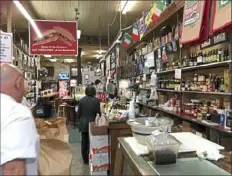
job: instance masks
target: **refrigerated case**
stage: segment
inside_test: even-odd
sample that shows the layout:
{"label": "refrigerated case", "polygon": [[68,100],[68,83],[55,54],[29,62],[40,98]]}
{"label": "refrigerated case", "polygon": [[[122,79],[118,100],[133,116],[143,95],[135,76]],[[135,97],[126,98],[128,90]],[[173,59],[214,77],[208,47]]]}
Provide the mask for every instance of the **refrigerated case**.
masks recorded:
{"label": "refrigerated case", "polygon": [[60,73],[58,76],[58,89],[59,97],[61,97],[61,98],[68,95],[68,93],[70,90],[70,81],[69,77],[70,78],[68,73]]}

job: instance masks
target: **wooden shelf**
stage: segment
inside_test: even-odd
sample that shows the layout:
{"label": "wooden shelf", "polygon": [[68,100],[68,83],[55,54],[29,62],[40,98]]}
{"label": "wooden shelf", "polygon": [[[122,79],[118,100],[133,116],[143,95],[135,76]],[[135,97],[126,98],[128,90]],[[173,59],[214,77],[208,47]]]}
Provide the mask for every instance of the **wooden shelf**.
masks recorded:
{"label": "wooden shelf", "polygon": [[[187,67],[179,68],[184,72],[191,71],[199,69],[206,69],[218,67],[221,67],[230,66],[228,65],[232,63],[232,60],[227,60],[229,61],[225,61],[212,63],[201,65],[189,67]],[[176,71],[174,70],[170,70],[166,71],[156,72],[156,74],[160,74],[173,73]]]}
{"label": "wooden shelf", "polygon": [[232,131],[229,129],[219,125],[219,124],[215,126],[216,125],[212,125],[208,124],[196,119],[189,115],[187,115],[183,113],[177,113],[173,111],[168,111],[158,107],[153,107],[146,105],[148,104],[140,103],[136,103],[138,104],[149,108],[154,110],[161,111],[170,115],[174,115],[173,116],[181,118],[183,120],[190,121],[190,122],[205,126],[216,130],[221,132],[226,133],[232,136]]}
{"label": "wooden shelf", "polygon": [[176,90],[164,89],[157,89],[157,91],[162,92],[170,92],[185,93],[200,94],[204,94],[217,95],[228,96],[232,96],[232,93],[226,92],[208,92],[194,91],[180,91]]}

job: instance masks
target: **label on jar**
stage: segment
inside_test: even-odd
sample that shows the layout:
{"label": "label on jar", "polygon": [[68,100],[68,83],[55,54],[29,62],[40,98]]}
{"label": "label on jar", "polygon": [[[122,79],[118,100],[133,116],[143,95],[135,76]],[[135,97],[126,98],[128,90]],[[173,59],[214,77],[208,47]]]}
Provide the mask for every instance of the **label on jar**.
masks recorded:
{"label": "label on jar", "polygon": [[202,63],[203,62],[203,58],[204,57],[200,56],[198,57],[197,58],[197,63]]}

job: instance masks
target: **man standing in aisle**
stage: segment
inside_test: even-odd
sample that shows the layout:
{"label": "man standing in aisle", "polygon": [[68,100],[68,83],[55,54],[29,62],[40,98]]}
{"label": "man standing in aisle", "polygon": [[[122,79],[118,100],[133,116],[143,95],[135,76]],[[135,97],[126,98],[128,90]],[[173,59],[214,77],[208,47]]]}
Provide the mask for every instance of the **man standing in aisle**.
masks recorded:
{"label": "man standing in aisle", "polygon": [[10,64],[1,63],[0,68],[1,73],[0,76],[0,84],[1,112],[1,158],[0,175],[38,175],[38,167],[37,160],[39,153],[39,140],[36,129],[34,120],[30,111],[27,107],[21,104],[23,98],[24,92],[24,80],[23,73],[16,67]]}

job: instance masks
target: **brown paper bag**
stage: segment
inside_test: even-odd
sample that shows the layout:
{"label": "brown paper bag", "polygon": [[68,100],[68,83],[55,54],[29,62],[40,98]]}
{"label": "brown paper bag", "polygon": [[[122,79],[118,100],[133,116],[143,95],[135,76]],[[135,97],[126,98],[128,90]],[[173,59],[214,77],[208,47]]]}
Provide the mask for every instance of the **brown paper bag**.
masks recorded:
{"label": "brown paper bag", "polygon": [[39,175],[70,175],[71,173],[72,154],[70,148],[70,146],[68,144],[56,139],[41,139],[40,142],[40,148],[39,167]]}
{"label": "brown paper bag", "polygon": [[232,26],[232,6],[231,8],[232,3],[231,0],[215,0],[213,3],[212,21],[212,32],[215,33],[216,33],[224,29],[228,28]]}
{"label": "brown paper bag", "polygon": [[38,129],[37,127],[37,131],[40,136],[40,139],[58,139],[64,142],[68,143],[69,137],[66,125],[66,119],[64,118],[57,118],[53,120],[44,121],[43,123],[39,121],[40,125]]}

